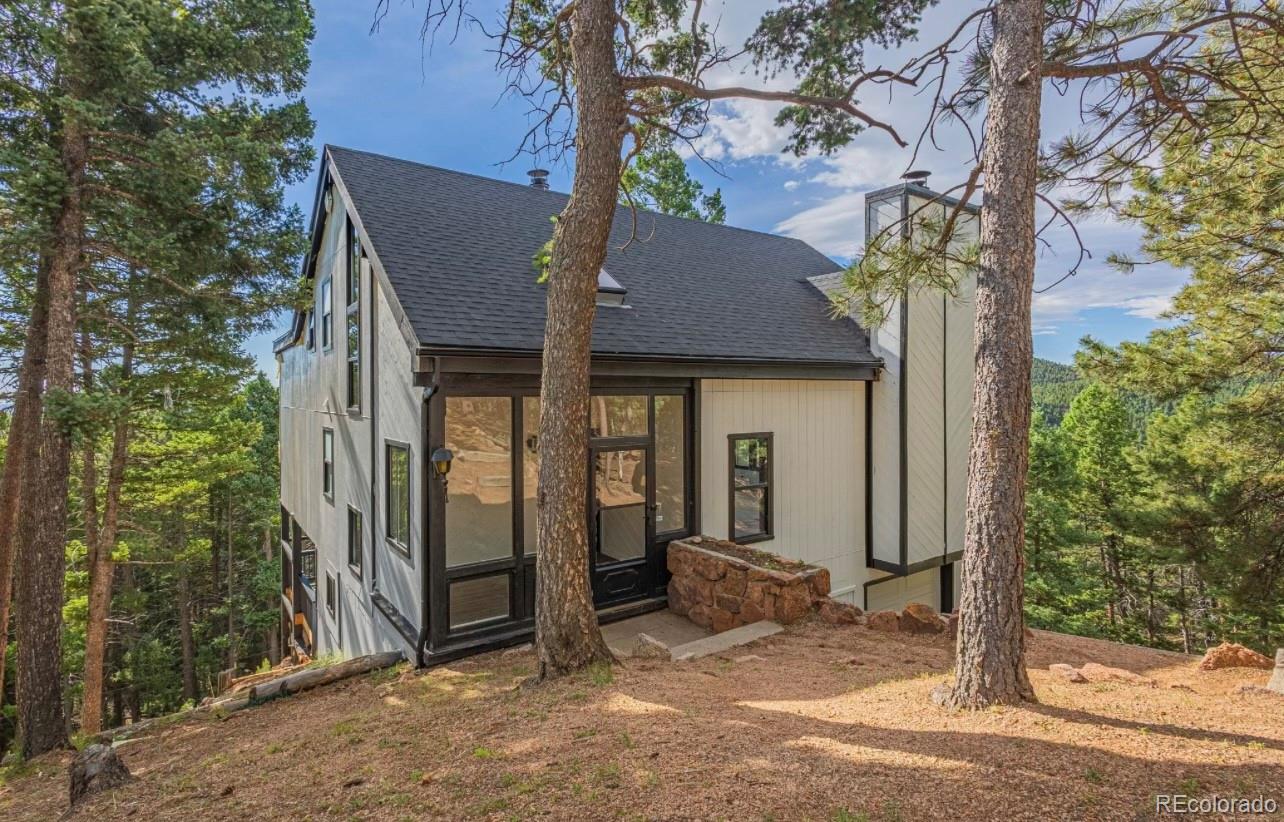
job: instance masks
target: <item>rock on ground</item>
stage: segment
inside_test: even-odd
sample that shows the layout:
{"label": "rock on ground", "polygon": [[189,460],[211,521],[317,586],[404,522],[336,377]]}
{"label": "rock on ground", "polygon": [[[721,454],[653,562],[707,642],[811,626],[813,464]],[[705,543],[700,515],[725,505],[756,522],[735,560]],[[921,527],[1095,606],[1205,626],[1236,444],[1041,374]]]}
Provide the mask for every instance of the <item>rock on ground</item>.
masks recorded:
{"label": "rock on ground", "polygon": [[899,621],[899,629],[904,632],[914,634],[934,634],[943,632],[945,627],[941,622],[936,610],[931,606],[911,601],[902,612]]}
{"label": "rock on ground", "polygon": [[1157,683],[1154,679],[1120,668],[1111,667],[1092,662],[1087,662],[1079,669],[1079,673],[1090,682],[1099,682],[1114,681],[1146,686],[1155,687]]}
{"label": "rock on ground", "polygon": [[866,622],[867,627],[872,630],[887,632],[896,632],[900,630],[900,616],[894,611],[887,610],[870,613],[867,617]]}
{"label": "rock on ground", "polygon": [[1079,670],[1068,664],[1064,663],[1057,663],[1049,666],[1049,671],[1059,675],[1067,681],[1071,683],[1080,684],[1087,683],[1089,680]]}
{"label": "rock on ground", "polygon": [[1199,669],[1207,671],[1229,668],[1252,668],[1269,670],[1275,667],[1274,663],[1267,657],[1239,644],[1222,642],[1222,644],[1208,650],[1199,665]]}
{"label": "rock on ground", "polygon": [[128,769],[119,758],[110,745],[94,744],[79,752],[72,762],[69,769],[69,793],[70,803],[73,807],[88,795],[117,787],[130,781],[132,777]]}

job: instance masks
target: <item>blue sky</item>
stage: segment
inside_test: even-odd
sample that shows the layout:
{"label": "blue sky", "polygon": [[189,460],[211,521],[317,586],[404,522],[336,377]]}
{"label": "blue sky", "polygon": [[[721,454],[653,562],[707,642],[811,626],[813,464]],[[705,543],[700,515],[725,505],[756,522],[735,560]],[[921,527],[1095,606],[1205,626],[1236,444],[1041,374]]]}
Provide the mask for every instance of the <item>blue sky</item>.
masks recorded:
{"label": "blue sky", "polygon": [[[487,40],[478,32],[464,30],[453,43],[440,36],[430,52],[418,38],[424,6],[394,0],[378,31],[371,32],[376,0],[316,0],[316,33],[306,97],[316,122],[316,145],[332,143],[520,182],[534,162],[526,155],[509,162],[528,125],[525,101],[506,96],[504,78],[497,74]],[[786,134],[773,126],[774,107],[767,103],[733,102],[716,108],[700,152],[717,163],[720,174],[694,158],[688,167],[709,188],[722,188],[730,224],[800,237],[842,262],[862,244],[862,192],[896,182],[911,157],[881,134],[869,131],[832,157],[800,160],[781,153]],[[1067,362],[1086,333],[1110,343],[1143,337],[1183,281],[1183,273],[1159,266],[1144,266],[1134,275],[1123,276],[1103,264],[1109,252],[1135,252],[1137,232],[1132,228],[1096,218],[1078,226],[1093,257],[1075,277],[1035,298],[1034,321],[1036,355]],[[965,136],[961,133],[943,135],[942,151],[920,156],[917,166],[933,171],[932,185],[941,190],[962,181],[965,173]],[[721,14],[720,32],[725,43],[742,39],[773,0],[729,0],[705,4],[709,14]],[[1066,231],[1048,236],[1053,249],[1040,253],[1038,287],[1060,278],[1073,258],[1073,245]],[[921,123],[921,100],[907,96],[864,103],[908,133]],[[924,20],[920,42],[925,44],[954,26],[971,5],[952,2],[932,10]],[[1070,107],[1053,98],[1045,108],[1043,138],[1054,139],[1075,126]],[[269,341],[289,320],[283,317],[276,332],[251,339],[249,347],[267,374],[274,373]],[[289,197],[309,212],[315,178],[289,189]],[[556,190],[569,190],[570,166],[553,163],[551,183]],[[896,65],[924,46],[911,44],[883,56]]]}

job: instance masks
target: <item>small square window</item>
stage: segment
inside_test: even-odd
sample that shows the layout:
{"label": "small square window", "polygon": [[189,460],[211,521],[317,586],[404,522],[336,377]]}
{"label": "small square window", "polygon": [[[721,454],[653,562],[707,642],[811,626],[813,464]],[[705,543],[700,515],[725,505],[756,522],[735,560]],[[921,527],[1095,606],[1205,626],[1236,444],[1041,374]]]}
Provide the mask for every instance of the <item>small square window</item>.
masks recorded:
{"label": "small square window", "polygon": [[729,538],[738,543],[754,542],[773,538],[771,510],[773,493],[771,463],[772,435],[768,433],[730,435],[729,439],[730,465]]}
{"label": "small square window", "polygon": [[348,550],[347,558],[348,564],[358,578],[362,576],[363,558],[363,537],[362,516],[361,512],[349,506],[348,511]]}

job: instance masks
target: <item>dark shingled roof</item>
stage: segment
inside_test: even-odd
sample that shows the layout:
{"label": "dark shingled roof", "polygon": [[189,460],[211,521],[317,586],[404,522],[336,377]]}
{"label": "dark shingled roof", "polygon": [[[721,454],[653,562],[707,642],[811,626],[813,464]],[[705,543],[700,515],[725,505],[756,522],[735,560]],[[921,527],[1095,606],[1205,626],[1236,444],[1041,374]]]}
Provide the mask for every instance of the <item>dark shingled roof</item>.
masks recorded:
{"label": "dark shingled roof", "polygon": [[[631,212],[623,206],[616,211],[605,269],[627,290],[627,308],[598,307],[593,340],[593,353],[634,357],[855,364],[875,361],[863,332],[853,321],[831,319],[825,297],[805,279],[839,270],[833,261],[799,240],[641,211],[637,240],[621,251],[630,236]],[[545,319],[545,287],[537,283],[531,258],[552,234],[551,218],[563,209],[568,195],[333,146],[327,148],[418,340],[424,347],[534,352],[541,350]]]}

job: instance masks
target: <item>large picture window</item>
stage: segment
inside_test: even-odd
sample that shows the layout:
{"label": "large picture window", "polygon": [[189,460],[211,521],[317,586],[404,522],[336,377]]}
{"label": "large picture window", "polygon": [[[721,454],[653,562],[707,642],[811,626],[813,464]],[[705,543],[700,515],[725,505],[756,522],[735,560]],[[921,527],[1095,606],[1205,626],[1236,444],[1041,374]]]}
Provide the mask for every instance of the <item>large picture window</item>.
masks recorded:
{"label": "large picture window", "polygon": [[410,451],[407,445],[395,443],[387,443],[385,464],[386,472],[385,482],[386,494],[386,534],[389,541],[404,553],[409,553],[410,537],[410,501],[411,497],[410,472]]}
{"label": "large picture window", "polygon": [[354,508],[348,507],[348,539],[347,558],[348,564],[357,578],[361,578],[363,563],[363,540],[362,513]]}
{"label": "large picture window", "polygon": [[512,400],[508,397],[475,397],[451,396],[446,398],[445,447],[453,452],[454,460],[449,479],[449,502],[445,517],[446,565],[451,567],[513,557],[512,480]]}
{"label": "large picture window", "polygon": [[323,494],[328,500],[333,501],[334,491],[334,431],[329,428],[323,428],[322,435],[322,488]]}
{"label": "large picture window", "polygon": [[356,228],[349,218],[347,225],[349,254],[348,252],[346,309],[347,323],[347,404],[349,409],[355,410],[361,407],[361,265],[363,254],[360,238]]}
{"label": "large picture window", "polygon": [[771,463],[772,435],[768,433],[733,434],[729,438],[730,464],[730,513],[729,536],[736,543],[748,543],[772,538],[771,506],[772,502],[772,480]]}

